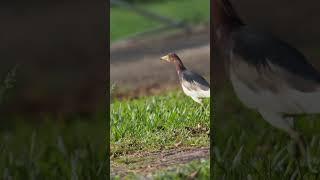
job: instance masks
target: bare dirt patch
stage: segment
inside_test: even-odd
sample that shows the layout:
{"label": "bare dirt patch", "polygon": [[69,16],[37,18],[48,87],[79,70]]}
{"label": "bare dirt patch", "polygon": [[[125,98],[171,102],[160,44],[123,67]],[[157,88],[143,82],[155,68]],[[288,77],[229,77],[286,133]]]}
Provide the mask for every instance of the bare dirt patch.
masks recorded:
{"label": "bare dirt patch", "polygon": [[177,165],[185,164],[190,162],[194,160],[207,159],[209,158],[209,147],[200,147],[198,148],[184,148],[174,149],[162,151],[152,152],[140,153],[136,153],[129,155],[122,159],[119,164],[119,160],[112,160],[112,167],[111,172],[113,176],[117,175],[121,176],[125,176],[130,172],[137,174],[145,175],[170,167]]}

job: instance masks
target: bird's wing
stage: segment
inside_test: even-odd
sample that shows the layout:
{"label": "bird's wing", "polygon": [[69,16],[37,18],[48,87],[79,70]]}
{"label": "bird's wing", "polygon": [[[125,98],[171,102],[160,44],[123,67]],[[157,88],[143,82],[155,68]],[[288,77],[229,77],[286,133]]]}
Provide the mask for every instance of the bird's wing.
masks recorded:
{"label": "bird's wing", "polygon": [[[286,43],[281,41],[269,34],[262,33],[244,28],[233,33],[231,42],[232,52],[232,59],[243,59],[248,65],[248,67],[258,70],[260,77],[256,77],[255,80],[259,81],[268,80],[271,86],[276,81],[285,83],[292,88],[304,92],[310,92],[320,88],[320,75],[312,65],[308,63],[304,55]],[[251,76],[248,71],[246,76]],[[254,76],[249,78],[255,78]]]}
{"label": "bird's wing", "polygon": [[206,91],[210,90],[210,86],[208,82],[201,76],[198,74],[188,70],[184,70],[186,71],[182,71],[180,79],[182,86],[183,86],[190,91]]}

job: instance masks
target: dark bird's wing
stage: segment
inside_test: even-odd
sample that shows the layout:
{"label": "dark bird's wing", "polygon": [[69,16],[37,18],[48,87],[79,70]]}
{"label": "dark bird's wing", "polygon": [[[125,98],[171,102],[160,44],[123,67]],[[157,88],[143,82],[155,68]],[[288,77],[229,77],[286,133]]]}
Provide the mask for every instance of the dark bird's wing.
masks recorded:
{"label": "dark bird's wing", "polygon": [[209,84],[203,77],[198,74],[188,70],[185,70],[181,72],[180,77],[179,76],[182,85],[187,89],[191,91],[197,91],[199,90],[206,91],[210,89],[210,85]]}
{"label": "dark bird's wing", "polygon": [[[319,87],[320,83],[320,75],[312,65],[308,63],[304,55],[286,43],[276,38],[269,34],[257,32],[246,27],[243,27],[237,31],[233,32],[231,40],[232,56],[231,60],[239,58],[250,66],[258,70],[261,76],[265,75],[267,77],[257,77],[256,81],[265,80],[269,80],[265,85],[269,83],[271,86],[275,82],[287,83],[290,87],[303,92],[313,91]],[[249,71],[246,76],[250,76]]]}

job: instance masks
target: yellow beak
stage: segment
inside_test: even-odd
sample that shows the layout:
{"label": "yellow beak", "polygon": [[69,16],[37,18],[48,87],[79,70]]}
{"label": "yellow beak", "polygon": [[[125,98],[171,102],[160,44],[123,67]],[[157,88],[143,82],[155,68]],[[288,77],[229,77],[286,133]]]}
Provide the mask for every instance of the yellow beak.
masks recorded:
{"label": "yellow beak", "polygon": [[169,56],[167,55],[162,57],[159,59],[164,60],[169,62]]}

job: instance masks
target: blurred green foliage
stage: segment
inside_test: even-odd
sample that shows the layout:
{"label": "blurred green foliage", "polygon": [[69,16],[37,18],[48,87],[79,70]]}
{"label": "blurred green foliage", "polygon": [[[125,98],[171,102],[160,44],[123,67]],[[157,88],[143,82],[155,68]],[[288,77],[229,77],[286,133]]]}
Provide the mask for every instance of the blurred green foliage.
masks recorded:
{"label": "blurred green foliage", "polygon": [[[208,23],[210,19],[210,0],[176,0],[174,1],[164,1],[152,3],[141,3],[137,4],[138,7],[171,19],[180,21],[181,20],[193,25],[197,25],[203,23]],[[139,33],[164,26],[165,25],[161,23],[152,19],[147,18],[127,9],[122,8],[118,7],[112,7],[110,13],[110,37],[111,41],[113,41],[129,37]]]}
{"label": "blurred green foliage", "polygon": [[[170,1],[168,0],[123,0],[130,3],[135,3],[133,4],[138,3],[152,3],[159,2]],[[176,1],[178,0],[174,0]]]}
{"label": "blurred green foliage", "polygon": [[106,159],[107,155],[106,151],[105,122],[101,120],[93,119],[79,119],[72,121],[56,121],[53,119],[45,119],[41,122],[27,122],[23,119],[17,120],[6,130],[0,131],[0,173],[3,179],[92,179],[105,179],[107,163]]}

